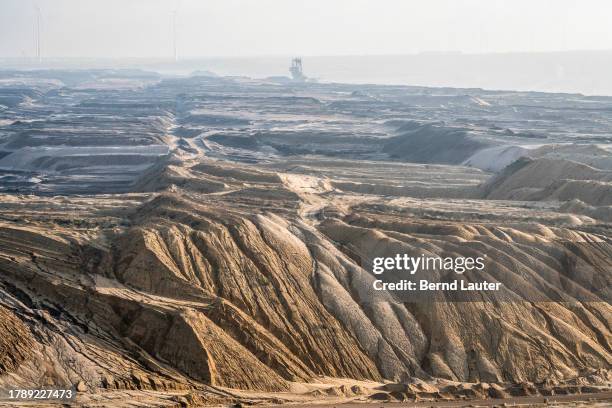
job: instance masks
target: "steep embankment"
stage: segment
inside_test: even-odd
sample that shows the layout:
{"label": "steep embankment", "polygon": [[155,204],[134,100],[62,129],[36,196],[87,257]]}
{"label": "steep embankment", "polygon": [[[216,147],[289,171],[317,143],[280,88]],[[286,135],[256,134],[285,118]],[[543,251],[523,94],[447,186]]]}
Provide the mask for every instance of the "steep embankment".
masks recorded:
{"label": "steep embankment", "polygon": [[[0,244],[3,300],[19,316],[39,315],[42,320],[27,319],[29,330],[38,334],[31,356],[20,354],[21,368],[12,371],[20,381],[59,384],[84,382],[87,387],[177,389],[206,384],[256,390],[286,390],[290,381],[309,381],[318,375],[372,380],[440,377],[460,381],[514,382],[565,379],[612,364],[610,306],[605,303],[580,303],[570,297],[581,292],[559,292],[561,287],[609,287],[610,247],[587,244],[601,242],[600,236],[537,225],[504,227],[482,224],[432,223],[386,216],[353,215],[324,221],[318,228],[295,217],[233,209],[165,193],[140,206],[130,217],[128,229],[105,232],[105,239],[87,240],[61,228],[51,235],[46,229],[2,225]],[[492,258],[484,278],[520,285],[523,297],[534,294],[550,300],[566,299],[568,303],[520,301],[516,293],[505,293],[506,301],[442,302],[434,296],[427,302],[398,303],[388,296],[372,299],[366,296],[374,278],[359,257],[422,252],[465,256],[475,251],[486,252]],[[80,370],[70,368],[74,358]]]}
{"label": "steep embankment", "polygon": [[457,128],[447,127],[430,124],[419,125],[415,124],[402,134],[388,139],[383,147],[383,151],[392,157],[410,162],[417,163],[459,164],[463,162],[476,152],[488,146],[488,143],[471,136],[466,130]]}
{"label": "steep embankment", "polygon": [[[205,313],[217,300],[202,294],[191,301],[161,296],[129,287],[104,276],[112,274],[112,254],[107,250],[77,241],[74,237],[51,234],[37,228],[17,228],[5,225],[0,230],[3,303],[7,302],[16,315],[24,319],[36,339],[30,353],[10,377],[1,381],[12,386],[34,384],[68,386],[82,382],[89,388],[175,390],[191,388],[190,382],[250,389],[281,390],[287,388],[283,380],[211,321]],[[147,274],[159,274],[159,265],[151,264]],[[28,344],[25,336],[20,345]]]}
{"label": "steep embankment", "polygon": [[258,216],[249,216],[216,209],[166,195],[153,200],[138,212],[138,225],[118,240],[115,277],[121,282],[148,292],[170,297],[180,293],[181,298],[212,296],[219,299],[221,307],[213,307],[214,315],[224,324],[223,328],[235,336],[244,337],[244,331],[251,331],[254,337],[248,345],[252,352],[280,371],[286,379],[306,379],[314,373],[340,377],[363,378],[380,378],[377,369],[363,354],[352,338],[318,301],[310,282],[314,265],[308,249],[302,241],[288,230],[289,226],[283,219]]}
{"label": "steep embankment", "polygon": [[482,190],[484,198],[501,200],[557,200],[566,201],[577,199],[595,206],[607,206],[612,205],[612,172],[593,168],[587,165],[567,160],[549,159],[537,159],[521,158],[507,167],[501,172],[483,185]]}
{"label": "steep embankment", "polygon": [[[411,330],[393,329],[393,317],[398,306],[377,302],[368,308],[372,320],[387,322],[386,331],[412,344],[394,343],[403,350],[413,350],[415,358],[427,372],[437,377],[459,380],[504,381],[539,381],[558,376],[570,376],[588,366],[607,367],[612,361],[610,345],[610,307],[607,303],[590,304],[528,303],[519,299],[555,299],[566,295],[566,290],[554,284],[566,278],[575,279],[579,285],[592,286],[590,279],[602,279],[595,287],[604,288],[610,286],[610,245],[586,244],[596,238],[562,229],[551,229],[541,226],[508,227],[411,221],[377,215],[373,218],[352,216],[342,221],[328,221],[321,228],[334,241],[339,243],[354,259],[367,264],[367,258],[379,256],[393,256],[397,253],[420,254],[443,254],[447,256],[471,256],[488,253],[486,273],[477,279],[502,282],[515,290],[493,295],[489,298],[479,296],[471,302],[449,302],[450,298],[443,300],[444,294],[433,295],[429,300],[419,300],[398,307],[412,319],[402,319],[403,323],[414,322]],[[577,257],[575,269],[569,269],[564,260],[568,253],[568,242],[583,242],[570,248]],[[356,293],[362,293],[367,284],[352,276],[349,286]],[[416,338],[425,340],[418,348]],[[373,277],[365,275],[366,282],[371,282]],[[350,312],[342,315],[349,320]]]}
{"label": "steep embankment", "polygon": [[[1,244],[2,282],[13,286],[6,289],[7,298],[18,296],[28,302],[12,305],[21,317],[35,310],[54,309],[53,318],[70,327],[66,334],[55,333],[58,342],[77,342],[83,356],[92,353],[92,348],[105,351],[98,361],[87,364],[87,372],[70,372],[65,375],[49,374],[50,384],[72,384],[82,380],[93,387],[137,387],[133,376],[150,376],[152,383],[170,377],[169,387],[184,387],[190,381],[235,388],[280,391],[288,388],[287,381],[306,381],[320,374],[336,377],[382,379],[376,366],[363,352],[350,333],[321,304],[311,283],[314,263],[305,244],[286,229],[290,226],[280,219],[246,215],[182,200],[172,195],[162,195],[137,210],[132,221],[136,225],[117,236],[106,237],[113,243],[110,247],[91,246],[66,236],[45,233],[42,229],[3,227]],[[66,372],[72,352],[53,362],[54,372]],[[30,367],[27,372],[19,373],[23,381],[37,383],[41,374]],[[128,357],[125,363],[116,363],[119,355]],[[43,344],[38,344],[38,358],[42,358]],[[28,367],[37,365],[36,359],[30,359]],[[34,322],[35,330],[47,330]]]}

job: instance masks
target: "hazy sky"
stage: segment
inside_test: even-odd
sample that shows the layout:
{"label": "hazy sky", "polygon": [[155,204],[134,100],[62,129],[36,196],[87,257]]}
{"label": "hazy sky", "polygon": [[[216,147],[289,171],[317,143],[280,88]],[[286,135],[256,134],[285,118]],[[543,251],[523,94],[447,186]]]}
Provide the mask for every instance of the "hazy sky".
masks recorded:
{"label": "hazy sky", "polygon": [[0,0],[0,57],[35,56],[34,36],[35,4],[39,5],[42,11],[43,55],[47,57],[169,57],[173,56],[171,14],[178,5],[178,43],[180,56],[327,55],[398,54],[428,51],[459,51],[469,53],[521,51],[539,51],[612,49],[612,0],[181,0]]}

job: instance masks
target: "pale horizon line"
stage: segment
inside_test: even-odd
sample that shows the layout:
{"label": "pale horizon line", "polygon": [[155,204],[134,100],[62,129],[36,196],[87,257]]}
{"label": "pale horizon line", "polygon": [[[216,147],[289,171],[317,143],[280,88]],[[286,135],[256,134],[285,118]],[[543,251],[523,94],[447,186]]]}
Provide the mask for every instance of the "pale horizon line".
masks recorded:
{"label": "pale horizon line", "polygon": [[[380,53],[366,53],[360,54],[356,53],[340,54],[318,54],[284,53],[262,54],[232,55],[221,55],[199,56],[192,55],[182,56],[178,59],[177,63],[187,60],[212,59],[240,59],[263,58],[282,58],[293,57],[297,55],[303,58],[357,57],[384,57],[407,56],[434,56],[438,55],[459,56],[486,56],[493,55],[497,56],[512,55],[553,54],[594,53],[612,53],[612,48],[603,48],[599,49],[546,50],[522,50],[475,52],[457,51],[443,51],[427,50],[416,52]],[[43,55],[42,60],[158,60],[176,61],[174,55],[170,56],[61,56],[47,56]],[[37,60],[38,56],[0,56],[0,60]]]}

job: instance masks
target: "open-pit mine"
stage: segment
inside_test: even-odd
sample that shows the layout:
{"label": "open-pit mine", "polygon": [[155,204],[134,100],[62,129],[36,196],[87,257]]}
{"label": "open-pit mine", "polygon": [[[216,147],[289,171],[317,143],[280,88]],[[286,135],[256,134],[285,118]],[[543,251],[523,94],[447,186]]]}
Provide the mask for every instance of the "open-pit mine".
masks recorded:
{"label": "open-pit mine", "polygon": [[[74,389],[77,402],[87,406],[169,406],[401,402],[432,406],[444,404],[544,403],[608,405],[612,399],[612,97],[466,89],[341,84],[197,75],[173,77],[135,70],[1,71],[0,77],[0,389]],[[371,289],[377,278],[368,263],[371,258],[397,256],[486,257],[486,268],[457,276],[453,271],[434,271],[438,281],[499,282],[499,291],[470,291],[467,299],[445,290],[414,298]],[[429,272],[414,279],[431,279]]]}

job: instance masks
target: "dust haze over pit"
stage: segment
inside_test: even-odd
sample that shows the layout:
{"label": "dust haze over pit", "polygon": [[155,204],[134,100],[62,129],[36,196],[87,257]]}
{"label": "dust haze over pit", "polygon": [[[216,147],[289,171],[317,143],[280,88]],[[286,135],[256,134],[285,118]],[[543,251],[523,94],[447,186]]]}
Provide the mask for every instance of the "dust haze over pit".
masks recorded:
{"label": "dust haze over pit", "polygon": [[[237,0],[222,1],[170,0],[89,1],[61,0],[4,0],[0,5],[0,69],[63,68],[137,68],[172,74],[189,74],[195,71],[207,71],[222,75],[255,77],[286,76],[290,58],[302,56],[307,77],[329,82],[388,84],[580,93],[588,95],[612,95],[612,81],[606,69],[612,65],[612,29],[607,21],[612,4],[598,0],[527,1],[443,0],[354,0],[263,0],[259,1]],[[37,49],[37,7],[40,11],[40,60]]]}
{"label": "dust haze over pit", "polygon": [[129,0],[88,1],[64,0],[4,0],[0,5],[0,57],[26,57],[35,55],[34,25],[37,5],[41,8],[43,16],[42,27],[44,54],[49,57],[173,57],[172,12],[178,9],[177,26],[181,55],[187,57],[284,55],[351,55],[406,54],[422,52],[457,52],[470,53],[535,52],[612,49],[612,27],[606,21],[612,10],[612,4],[604,0],[509,1],[495,0],[413,0],[409,1],[397,0],[261,0],[257,1],[239,0]]}

